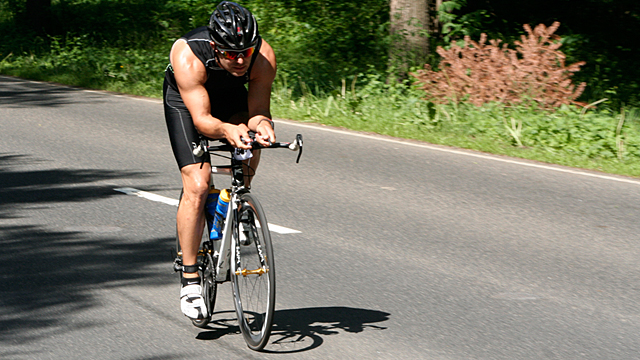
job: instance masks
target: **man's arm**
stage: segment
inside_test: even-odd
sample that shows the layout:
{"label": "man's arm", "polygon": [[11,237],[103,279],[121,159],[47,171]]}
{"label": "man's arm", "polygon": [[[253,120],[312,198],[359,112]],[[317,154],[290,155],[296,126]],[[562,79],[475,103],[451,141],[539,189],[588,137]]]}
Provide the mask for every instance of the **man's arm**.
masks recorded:
{"label": "man's arm", "polygon": [[276,61],[274,51],[267,42],[263,40],[260,52],[256,58],[253,66],[249,83],[248,102],[249,116],[248,127],[252,130],[256,132],[256,140],[263,145],[268,145],[268,142],[275,142],[275,134],[271,125],[270,98],[272,86],[276,73]]}
{"label": "man's arm", "polygon": [[232,146],[242,148],[249,148],[248,145],[241,141],[241,138],[248,138],[248,129],[245,125],[237,126],[229,123],[225,123],[211,115],[210,100],[206,89],[204,85],[207,80],[207,75],[205,66],[193,53],[186,41],[178,40],[173,46],[170,55],[170,59],[180,94],[192,117],[194,125],[199,132],[204,135],[211,138],[225,138]]}

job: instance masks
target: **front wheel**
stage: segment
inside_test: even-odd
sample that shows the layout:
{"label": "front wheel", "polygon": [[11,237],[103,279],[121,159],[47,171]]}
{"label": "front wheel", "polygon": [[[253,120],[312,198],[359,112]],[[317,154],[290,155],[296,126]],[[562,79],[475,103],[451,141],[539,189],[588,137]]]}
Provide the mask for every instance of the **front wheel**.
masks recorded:
{"label": "front wheel", "polygon": [[[270,334],[273,321],[275,302],[275,269],[272,244],[267,222],[262,208],[258,201],[253,195],[246,193],[241,196],[236,222],[233,227],[234,235],[231,269],[231,277],[233,285],[234,302],[240,328],[248,347],[254,350],[262,350],[267,344]],[[243,241],[238,238],[243,230],[250,232],[249,235],[245,233]],[[237,221],[242,221],[244,225],[238,224]]]}

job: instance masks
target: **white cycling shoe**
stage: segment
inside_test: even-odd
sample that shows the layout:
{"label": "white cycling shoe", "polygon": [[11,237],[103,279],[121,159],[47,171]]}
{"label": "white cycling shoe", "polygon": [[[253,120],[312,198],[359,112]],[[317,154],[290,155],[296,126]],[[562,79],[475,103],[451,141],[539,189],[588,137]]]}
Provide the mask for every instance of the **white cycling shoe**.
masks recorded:
{"label": "white cycling shoe", "polygon": [[195,284],[191,285],[188,285],[181,288],[180,296],[181,302],[181,309],[184,315],[191,319],[200,320],[207,318],[208,314],[204,299],[201,294],[202,289],[201,286],[202,285]]}

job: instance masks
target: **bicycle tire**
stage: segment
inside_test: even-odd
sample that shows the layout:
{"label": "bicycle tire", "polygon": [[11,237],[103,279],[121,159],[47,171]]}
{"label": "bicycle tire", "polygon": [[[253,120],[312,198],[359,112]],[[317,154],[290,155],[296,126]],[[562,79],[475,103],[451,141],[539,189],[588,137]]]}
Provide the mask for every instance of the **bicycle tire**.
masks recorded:
{"label": "bicycle tire", "polygon": [[238,211],[238,219],[244,211],[250,211],[254,217],[257,235],[249,245],[241,245],[238,238],[239,227],[236,219],[234,219],[234,236],[231,266],[231,278],[233,286],[234,303],[241,332],[249,348],[259,351],[266,347],[271,331],[275,307],[276,277],[272,244],[267,222],[264,212],[256,197],[249,193],[244,193],[240,198],[241,207]]}
{"label": "bicycle tire", "polygon": [[[211,240],[209,238],[208,224],[205,224],[205,226],[201,240],[200,250],[203,252],[198,255],[198,263],[202,264],[202,270],[198,270],[202,283],[202,292],[201,294],[207,306],[208,317],[201,319],[191,319],[193,325],[200,328],[205,328],[208,324],[210,322],[214,307],[217,293],[217,284],[215,280],[215,264],[209,251],[212,250]],[[176,228],[176,248],[177,254],[181,254],[181,248],[177,231]],[[183,189],[180,194],[179,201],[181,201],[183,194]],[[180,273],[180,281],[182,277],[182,273]]]}

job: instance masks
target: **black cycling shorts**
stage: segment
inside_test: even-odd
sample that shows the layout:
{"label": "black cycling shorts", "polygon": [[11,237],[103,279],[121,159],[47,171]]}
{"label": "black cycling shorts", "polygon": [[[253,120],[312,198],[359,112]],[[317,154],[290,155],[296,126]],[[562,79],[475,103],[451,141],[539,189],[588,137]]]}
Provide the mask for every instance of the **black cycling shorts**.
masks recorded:
{"label": "black cycling shorts", "polygon": [[[172,148],[175,158],[180,169],[184,166],[209,160],[208,153],[200,157],[193,155],[193,149],[199,145],[202,135],[196,130],[191,116],[178,91],[169,86],[166,79],[163,86],[163,98],[165,118]],[[243,87],[232,88],[222,92],[214,94],[209,93],[211,105],[212,116],[226,122],[233,116],[239,113],[248,113],[248,95],[247,90]]]}

